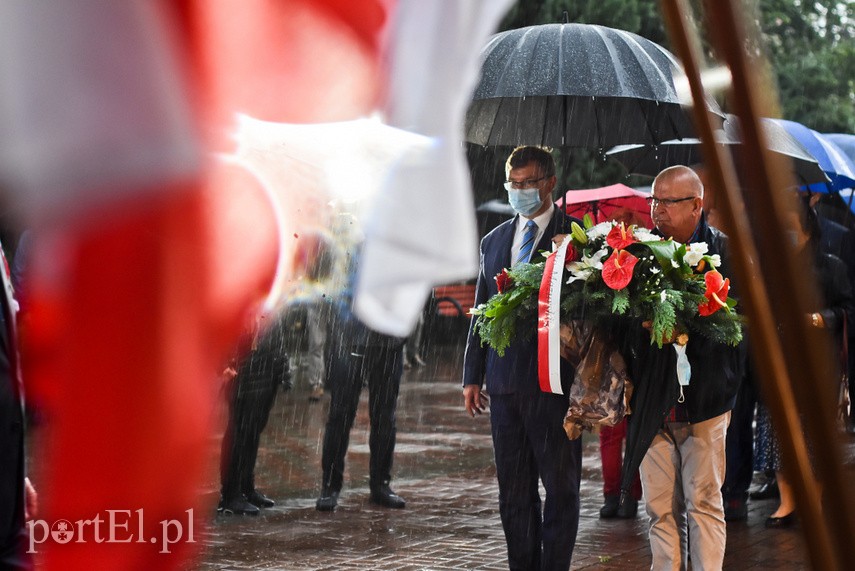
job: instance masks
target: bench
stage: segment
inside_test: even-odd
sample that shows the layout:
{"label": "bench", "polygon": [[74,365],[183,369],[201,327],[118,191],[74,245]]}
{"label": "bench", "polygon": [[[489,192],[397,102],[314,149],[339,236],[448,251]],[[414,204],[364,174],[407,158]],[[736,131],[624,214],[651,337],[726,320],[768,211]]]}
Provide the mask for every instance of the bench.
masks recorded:
{"label": "bench", "polygon": [[461,284],[452,284],[434,287],[432,295],[436,313],[441,316],[446,317],[463,317],[470,318],[469,309],[473,307],[475,303],[475,283],[463,283]]}

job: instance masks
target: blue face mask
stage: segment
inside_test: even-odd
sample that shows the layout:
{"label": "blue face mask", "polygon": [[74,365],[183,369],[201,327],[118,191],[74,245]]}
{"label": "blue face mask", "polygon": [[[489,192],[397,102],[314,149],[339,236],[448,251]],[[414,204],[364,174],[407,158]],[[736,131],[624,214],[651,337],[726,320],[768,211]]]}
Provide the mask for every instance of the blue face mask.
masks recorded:
{"label": "blue face mask", "polygon": [[539,195],[539,189],[535,188],[528,189],[508,189],[509,203],[515,211],[524,216],[530,216],[539,210],[543,202]]}

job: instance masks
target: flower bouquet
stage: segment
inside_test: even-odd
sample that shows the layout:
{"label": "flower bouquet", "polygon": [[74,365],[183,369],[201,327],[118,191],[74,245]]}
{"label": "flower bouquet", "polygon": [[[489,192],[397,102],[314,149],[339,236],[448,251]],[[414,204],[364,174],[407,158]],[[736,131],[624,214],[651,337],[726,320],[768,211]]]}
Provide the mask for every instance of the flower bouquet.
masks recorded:
{"label": "flower bouquet", "polygon": [[643,228],[608,222],[594,225],[586,215],[584,229],[574,222],[565,243],[543,261],[521,264],[496,276],[498,294],[470,311],[476,316],[475,328],[482,340],[501,355],[515,337],[528,338],[538,334],[538,378],[543,391],[561,393],[558,354],[571,362],[576,370],[569,396],[570,406],[563,424],[569,438],[578,438],[582,430],[615,425],[628,413],[632,387],[624,361],[611,334],[620,321],[642,323],[650,332],[650,340],[659,347],[672,342],[680,362],[689,368],[684,349],[690,335],[700,335],[720,343],[735,345],[742,340],[742,319],[734,309],[736,301],[728,297],[730,282],[715,269],[721,264],[718,254],[709,255],[707,243],[680,244],[670,239],[664,239]]}
{"label": "flower bouquet", "polygon": [[[661,346],[682,334],[699,334],[721,343],[736,345],[742,340],[742,319],[734,309],[736,301],[728,296],[730,282],[715,269],[722,263],[718,254],[708,255],[708,245],[702,242],[685,245],[658,236],[646,229],[609,222],[592,225],[590,217],[586,215],[584,229],[574,222],[565,259],[567,278],[560,291],[560,320],[565,323],[575,320],[583,320],[596,326],[610,324],[617,317],[634,318],[646,323],[650,330],[651,342]],[[516,335],[533,335],[537,326],[538,304],[546,260],[516,266],[497,275],[498,294],[470,311],[476,318],[475,328],[482,340],[501,355]]]}

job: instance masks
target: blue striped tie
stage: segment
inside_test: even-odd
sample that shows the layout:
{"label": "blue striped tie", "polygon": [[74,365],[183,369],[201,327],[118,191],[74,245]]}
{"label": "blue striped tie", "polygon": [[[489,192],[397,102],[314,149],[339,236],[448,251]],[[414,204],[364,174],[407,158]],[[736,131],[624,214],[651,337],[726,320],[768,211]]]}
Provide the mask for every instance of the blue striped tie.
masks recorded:
{"label": "blue striped tie", "polygon": [[534,245],[535,238],[538,231],[538,227],[534,221],[530,220],[526,223],[526,230],[520,250],[514,265],[521,263],[527,263],[531,256]]}

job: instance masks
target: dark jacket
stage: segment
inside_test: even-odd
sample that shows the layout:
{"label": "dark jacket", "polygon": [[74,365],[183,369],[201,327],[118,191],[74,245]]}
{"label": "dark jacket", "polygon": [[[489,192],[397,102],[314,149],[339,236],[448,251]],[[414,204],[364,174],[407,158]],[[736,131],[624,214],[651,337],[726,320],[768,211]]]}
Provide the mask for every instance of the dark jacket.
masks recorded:
{"label": "dark jacket", "polygon": [[[635,389],[630,405],[633,412],[629,418],[625,459],[621,490],[629,492],[632,477],[669,411],[677,402],[680,392],[676,371],[676,353],[670,344],[660,349],[650,343],[649,333],[639,325],[625,332],[621,349],[628,362],[629,370]],[[691,382],[684,390],[685,406],[690,422],[696,423],[716,417],[732,409],[743,373],[746,354],[745,341],[736,347],[713,342],[699,335],[690,336],[686,351],[691,367]],[[729,263],[726,235],[706,223],[703,214],[693,242],[707,242],[710,254],[719,254],[722,262],[718,270],[726,277],[733,279]],[[736,288],[731,288],[731,297],[735,297]]]}
{"label": "dark jacket", "polygon": [[358,273],[361,254],[361,248],[358,248],[351,256],[348,262],[346,286],[341,293],[333,298],[331,302],[330,331],[332,335],[330,344],[342,347],[360,348],[371,347],[394,349],[402,347],[406,339],[381,333],[370,328],[353,313],[353,301]]}
{"label": "dark jacket", "polygon": [[[685,402],[691,422],[700,422],[722,414],[732,409],[743,373],[746,350],[744,342],[737,347],[717,343],[698,335],[691,337],[687,347],[687,356],[692,368],[691,382],[684,390]],[[718,271],[731,280],[730,297],[738,298],[738,291],[734,286],[727,248],[728,244],[727,236],[719,230],[706,224],[706,218],[702,216],[696,242],[707,242],[710,254],[719,254],[722,261]]]}
{"label": "dark jacket", "polygon": [[[475,384],[481,386],[486,378],[486,389],[490,394],[535,393],[540,391],[537,372],[537,336],[513,341],[502,358],[492,349],[481,344],[481,339],[474,330],[474,317],[469,330],[464,361],[463,385]],[[519,215],[501,224],[483,238],[480,247],[480,267],[477,279],[475,302],[476,306],[485,302],[498,292],[495,276],[505,268],[511,268],[511,248]],[[581,222],[562,213],[559,208],[555,208],[550,222],[534,251],[551,250],[551,240],[557,233],[569,233],[571,221]],[[574,371],[570,363],[562,359],[561,367],[562,387],[566,396],[573,381]]]}
{"label": "dark jacket", "polygon": [[815,261],[819,291],[821,298],[821,308],[814,309],[822,314],[826,327],[837,335],[842,333],[844,317],[848,320],[848,328],[852,328],[853,308],[853,294],[851,285],[847,275],[847,269],[845,264],[839,257],[826,253],[820,252],[815,255]]}

